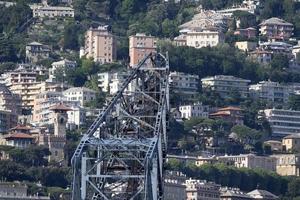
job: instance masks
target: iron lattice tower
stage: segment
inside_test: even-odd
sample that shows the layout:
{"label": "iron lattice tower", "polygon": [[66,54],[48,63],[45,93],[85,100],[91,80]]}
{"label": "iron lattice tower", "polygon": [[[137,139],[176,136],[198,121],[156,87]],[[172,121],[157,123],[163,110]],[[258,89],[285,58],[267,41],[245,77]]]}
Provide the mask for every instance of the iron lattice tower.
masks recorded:
{"label": "iron lattice tower", "polygon": [[163,166],[167,145],[167,116],[169,108],[169,86],[168,82],[169,66],[168,58],[158,53],[152,53],[145,57],[132,71],[121,87],[121,88],[107,105],[105,110],[99,115],[82,138],[72,158],[73,175],[72,194],[72,200],[86,200],[90,199],[105,200],[119,200],[132,199],[157,200],[163,198]]}

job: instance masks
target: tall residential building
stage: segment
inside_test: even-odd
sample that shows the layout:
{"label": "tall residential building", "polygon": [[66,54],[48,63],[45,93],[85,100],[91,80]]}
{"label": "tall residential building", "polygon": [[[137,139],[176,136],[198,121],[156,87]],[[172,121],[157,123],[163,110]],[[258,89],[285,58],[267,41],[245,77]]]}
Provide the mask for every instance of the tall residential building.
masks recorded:
{"label": "tall residential building", "polygon": [[267,109],[259,111],[259,118],[265,118],[269,123],[272,131],[272,135],[274,136],[278,136],[283,137],[288,135],[299,134],[300,132],[300,111],[291,110],[277,109],[273,109]]}
{"label": "tall residential building", "polygon": [[293,34],[294,27],[293,24],[287,22],[282,19],[281,19],[274,17],[264,21],[259,25],[260,27],[260,34],[267,37],[272,38],[272,37],[286,39],[290,38]]}
{"label": "tall residential building", "polygon": [[221,97],[226,97],[230,95],[230,94],[234,92],[238,92],[243,97],[247,97],[249,93],[248,88],[248,84],[252,81],[246,79],[238,78],[233,76],[217,75],[218,76],[209,77],[201,79],[203,89],[209,89],[215,91],[220,94]]}
{"label": "tall residential building", "polygon": [[129,48],[130,66],[132,67],[136,66],[144,57],[152,52],[156,52],[156,47],[157,38],[156,38],[152,36],[147,36],[146,34],[138,33],[135,35],[133,35],[129,37]]}
{"label": "tall residential building", "polygon": [[208,47],[208,46],[212,47],[225,42],[225,37],[223,33],[219,31],[209,30],[204,30],[200,31],[193,31],[187,32],[186,37],[186,42],[187,46],[189,46],[197,48]]}
{"label": "tall residential building", "polygon": [[196,104],[188,105],[179,106],[179,110],[181,114],[181,118],[186,119],[190,119],[194,117],[197,117],[208,118],[209,114],[209,106],[202,105],[202,103],[194,103]]}
{"label": "tall residential building", "polygon": [[187,200],[203,200],[201,199],[210,200],[219,200],[220,196],[220,188],[221,186],[215,183],[201,180],[187,179],[185,185],[186,183],[186,188]]}
{"label": "tall residential building", "polygon": [[291,94],[293,93],[293,88],[287,85],[284,85],[277,82],[266,81],[262,81],[257,84],[251,85],[250,84],[249,89],[250,95],[252,98],[264,100],[271,102],[280,103],[287,103]]}
{"label": "tall residential building", "polygon": [[276,159],[272,157],[264,156],[257,156],[253,154],[246,154],[242,155],[235,155],[229,156],[227,155],[218,157],[218,160],[225,162],[226,161],[233,161],[236,168],[247,168],[252,169],[259,168],[271,171],[276,171]]}
{"label": "tall residential building", "polygon": [[199,76],[197,75],[188,74],[179,72],[172,72],[169,74],[169,78],[170,88],[173,93],[185,94],[190,95],[194,95],[198,92],[199,86]]}
{"label": "tall residential building", "polygon": [[276,171],[279,175],[286,176],[300,176],[300,154],[279,154],[277,155],[273,155],[271,156],[277,159],[276,169]]}
{"label": "tall residential building", "polygon": [[91,28],[86,32],[85,37],[85,44],[82,54],[81,52],[81,57],[85,56],[89,58],[93,58],[95,62],[104,63],[111,63],[115,61],[117,56],[116,53],[116,39],[114,35],[110,31],[108,26],[100,26],[97,28]]}

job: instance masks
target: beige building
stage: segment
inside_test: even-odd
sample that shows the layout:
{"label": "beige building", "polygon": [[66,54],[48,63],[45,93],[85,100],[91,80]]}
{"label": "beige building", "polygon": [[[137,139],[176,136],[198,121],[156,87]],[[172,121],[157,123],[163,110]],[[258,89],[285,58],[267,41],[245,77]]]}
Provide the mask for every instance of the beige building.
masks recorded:
{"label": "beige building", "polygon": [[283,148],[282,143],[281,141],[273,140],[267,140],[269,141],[265,141],[264,144],[264,145],[269,146],[270,146],[271,150],[274,151],[281,152]]}
{"label": "beige building", "polygon": [[199,77],[198,75],[188,74],[180,72],[175,72],[170,72],[169,76],[170,90],[174,93],[188,95],[193,95],[197,94],[199,88],[200,80],[199,82]]}
{"label": "beige building", "polygon": [[21,98],[17,95],[11,92],[8,88],[8,87],[3,84],[0,84],[0,110],[4,110],[9,111],[16,114],[20,114],[21,112]]}
{"label": "beige building", "polygon": [[198,180],[190,179],[185,181],[187,182],[185,183],[186,187],[186,192],[187,196],[186,200],[219,200],[220,196],[220,185],[216,184],[212,182],[202,181],[204,180]]}
{"label": "beige building", "polygon": [[182,34],[174,38],[173,43],[175,46],[187,46],[187,42],[186,35],[184,34]]}
{"label": "beige building", "polygon": [[260,29],[259,30],[261,35],[266,36],[270,38],[276,38],[289,39],[293,34],[294,27],[293,24],[287,22],[282,19],[281,19],[274,17],[264,21],[259,25]]}
{"label": "beige building", "polygon": [[144,57],[152,52],[156,52],[156,47],[157,38],[156,38],[152,36],[147,36],[146,34],[138,33],[135,35],[133,35],[129,37],[129,48],[130,66],[132,67],[136,66]]}
{"label": "beige building", "polygon": [[93,58],[95,62],[104,63],[111,63],[115,61],[117,56],[116,55],[116,39],[114,35],[110,31],[108,26],[100,26],[97,28],[91,28],[86,32],[85,37],[85,45],[83,51],[82,50],[80,57],[85,56],[89,58]]}
{"label": "beige building", "polygon": [[74,9],[70,7],[54,6],[37,6],[33,8],[33,17],[46,18],[44,17],[52,18],[65,17],[69,17],[74,18]]}
{"label": "beige building", "polygon": [[50,81],[54,81],[56,77],[56,73],[63,73],[63,76],[66,76],[66,71],[69,69],[75,68],[77,64],[75,61],[71,61],[66,59],[64,59],[57,62],[54,62],[50,65],[53,67],[49,68],[49,79]]}
{"label": "beige building", "polygon": [[252,51],[256,49],[257,44],[256,42],[242,41],[241,42],[237,42],[235,43],[235,47],[243,51],[247,52]]}
{"label": "beige building", "polygon": [[276,171],[279,175],[286,176],[300,176],[300,154],[281,154],[277,155],[273,155],[271,156],[277,159],[276,167]]}
{"label": "beige building", "polygon": [[294,135],[291,135],[287,136],[282,139],[282,143],[283,149],[287,152],[295,152],[300,153],[300,135],[298,134]]}
{"label": "beige building", "polygon": [[243,154],[245,155],[241,155],[227,156],[229,155],[224,156],[220,156],[219,155],[218,160],[223,161],[233,161],[236,168],[247,168],[252,169],[259,168],[271,171],[275,171],[276,169],[276,158],[272,157],[262,156],[258,156],[251,154]]}
{"label": "beige building", "polygon": [[218,31],[204,30],[202,31],[193,31],[187,32],[186,39],[187,46],[189,46],[197,48],[207,47],[209,46],[211,47],[216,46],[221,43],[224,43],[225,41],[225,37],[223,33]]}

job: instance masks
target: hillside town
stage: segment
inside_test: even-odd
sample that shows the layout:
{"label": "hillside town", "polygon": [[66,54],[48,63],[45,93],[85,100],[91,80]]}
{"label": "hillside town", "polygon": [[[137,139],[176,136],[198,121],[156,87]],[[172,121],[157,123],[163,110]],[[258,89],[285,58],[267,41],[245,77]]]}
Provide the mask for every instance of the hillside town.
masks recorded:
{"label": "hillside town", "polygon": [[[186,200],[289,199],[300,199],[300,26],[299,21],[300,2],[295,0],[235,0],[216,4],[209,0],[185,0],[143,1],[146,11],[136,0],[96,1],[69,0],[43,1],[0,1],[0,60],[0,199],[33,199],[42,200],[71,199],[71,158],[82,136],[120,90],[123,84],[146,56],[156,52],[168,55],[170,62],[170,72],[168,78],[170,89],[169,129],[164,182],[164,200]],[[5,12],[11,12],[21,22],[5,17]],[[133,91],[133,86],[124,91]],[[24,13],[18,13],[18,9],[23,9]]]}

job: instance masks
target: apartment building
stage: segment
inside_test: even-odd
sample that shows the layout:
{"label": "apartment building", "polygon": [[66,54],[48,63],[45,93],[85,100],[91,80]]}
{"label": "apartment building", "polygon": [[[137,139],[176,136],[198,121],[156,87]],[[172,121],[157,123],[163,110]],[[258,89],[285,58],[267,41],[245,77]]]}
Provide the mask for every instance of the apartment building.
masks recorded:
{"label": "apartment building", "polygon": [[8,89],[8,87],[3,84],[0,84],[0,110],[4,110],[9,111],[16,114],[20,114],[21,112],[21,100],[20,96],[13,93]]}
{"label": "apartment building", "polygon": [[272,135],[275,136],[283,137],[288,135],[292,135],[299,134],[300,132],[300,111],[288,110],[280,109],[276,109],[272,108],[274,109],[267,109],[259,111],[259,119],[265,118],[269,123],[272,131]]}
{"label": "apartment building", "polygon": [[175,200],[173,199],[180,200],[186,200],[186,189],[185,182],[187,178],[186,175],[176,171],[166,171],[164,178],[164,199],[167,200]]}
{"label": "apartment building", "polygon": [[135,67],[144,57],[152,52],[156,52],[157,42],[157,38],[153,37],[154,36],[143,34],[145,33],[138,33],[135,35],[133,35],[129,37],[129,49],[130,65],[131,67]]}
{"label": "apartment building", "polygon": [[250,85],[249,87],[250,97],[254,98],[255,99],[265,100],[269,102],[278,103],[287,103],[291,94],[295,93],[294,92],[293,88],[288,85],[281,84],[277,82],[267,81],[262,81],[257,84]]}
{"label": "apartment building", "polygon": [[219,200],[220,196],[220,188],[221,186],[217,184],[212,182],[208,182],[204,180],[187,179],[185,184],[186,186],[186,192],[187,196],[186,200],[203,200],[201,199],[210,200]]}
{"label": "apartment building", "polygon": [[173,42],[175,45],[176,46],[187,46],[187,42],[186,35],[184,34],[182,34],[174,38]]}
{"label": "apartment building", "polygon": [[257,156],[253,154],[245,154],[241,155],[237,155],[229,156],[230,155],[220,156],[219,155],[218,160],[225,162],[226,161],[233,161],[236,168],[247,168],[252,169],[259,168],[264,169],[270,171],[276,171],[276,158],[272,157],[264,156]]}
{"label": "apartment building", "polygon": [[96,91],[90,89],[85,87],[73,87],[68,89],[64,91],[63,90],[63,94],[67,99],[69,101],[79,101],[81,106],[83,106],[87,103],[96,99]]}
{"label": "apartment building", "polygon": [[273,55],[278,54],[283,54],[291,58],[293,57],[292,52],[292,48],[293,46],[289,44],[284,42],[273,41],[269,41],[267,42],[263,42],[259,43],[259,47],[258,48],[262,50],[268,51],[273,53]]}
{"label": "apartment building", "polygon": [[86,32],[85,37],[85,43],[83,51],[81,51],[81,57],[85,56],[88,58],[93,58],[95,62],[98,62],[102,64],[105,63],[111,63],[115,61],[116,59],[116,40],[115,36],[111,33],[109,26],[100,26],[97,28],[91,28]]}
{"label": "apartment building", "polygon": [[295,134],[297,135],[289,135],[283,138],[282,141],[283,150],[287,152],[300,152],[300,134]]}
{"label": "apartment building", "polygon": [[280,154],[276,155],[273,155],[271,156],[277,159],[276,167],[276,171],[279,175],[286,176],[300,176],[300,154]]}
{"label": "apartment building", "polygon": [[199,86],[199,76],[197,75],[188,74],[179,72],[170,72],[169,77],[170,90],[174,93],[184,94],[189,95],[194,95],[198,92]]}
{"label": "apartment building", "polygon": [[263,21],[260,25],[259,23],[259,30],[261,35],[266,36],[270,38],[274,37],[276,38],[289,39],[293,34],[294,27],[293,24],[286,22],[285,20],[274,17]]}
{"label": "apartment building", "polygon": [[[118,92],[121,87],[123,83],[129,75],[128,72],[117,72],[113,73],[107,72],[103,72],[105,73],[99,73],[98,76],[98,86],[102,91],[107,92],[112,95],[113,95]],[[130,87],[126,89],[128,89],[131,87],[129,86]]]}
{"label": "apartment building", "polygon": [[63,73],[64,77],[65,76],[66,70],[71,69],[76,67],[77,63],[75,61],[71,61],[66,59],[64,59],[57,62],[53,62],[51,65],[51,68],[49,68],[49,80],[54,81],[55,79],[55,74],[56,76],[57,70],[61,70],[57,72]]}
{"label": "apartment building", "polygon": [[70,7],[54,6],[50,6],[46,5],[48,6],[39,6],[33,7],[33,17],[43,18],[47,17],[48,18],[54,18],[63,17],[63,18],[67,17],[74,18],[74,9]]}
{"label": "apartment building", "polygon": [[209,114],[209,106],[206,106],[201,103],[195,103],[191,105],[187,105],[179,106],[179,110],[181,114],[181,118],[185,119],[189,119],[188,120],[194,117],[208,118]]}
{"label": "apartment building", "polygon": [[43,92],[35,96],[33,109],[32,114],[33,112],[32,120],[33,124],[40,125],[46,125],[53,124],[53,122],[51,116],[53,114],[53,110],[51,110],[51,107],[61,103],[68,106],[68,111],[66,111],[66,113],[68,117],[67,126],[72,129],[77,128],[84,124],[85,120],[85,110],[80,106],[80,102],[77,100],[78,101],[73,100],[71,101],[67,99],[67,98],[63,96],[62,92],[58,92],[46,91],[48,92]]}
{"label": "apartment building", "polygon": [[218,76],[209,77],[201,79],[203,89],[209,89],[217,92],[222,97],[227,97],[233,92],[239,92],[242,98],[243,97],[248,97],[249,92],[248,89],[248,84],[252,81],[246,79],[238,78],[233,76],[217,75]]}
{"label": "apartment building", "polygon": [[26,45],[26,61],[30,63],[35,63],[39,61],[44,59],[49,58],[50,52],[51,51],[49,47],[40,43],[36,42],[33,42]]}
{"label": "apartment building", "polygon": [[217,45],[225,42],[225,37],[223,33],[218,31],[210,30],[204,30],[200,31],[193,31],[187,32],[186,37],[186,42],[187,46],[193,47],[196,48],[209,47],[217,46]]}
{"label": "apartment building", "polygon": [[235,43],[235,47],[243,51],[248,52],[252,51],[256,49],[257,44],[256,42],[242,41],[241,42],[237,42]]}

